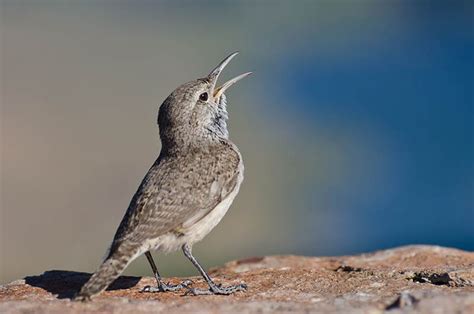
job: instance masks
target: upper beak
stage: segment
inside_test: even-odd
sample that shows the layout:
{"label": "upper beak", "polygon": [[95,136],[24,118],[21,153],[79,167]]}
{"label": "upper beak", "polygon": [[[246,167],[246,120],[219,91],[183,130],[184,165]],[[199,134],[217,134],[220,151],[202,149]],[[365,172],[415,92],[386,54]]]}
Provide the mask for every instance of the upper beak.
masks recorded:
{"label": "upper beak", "polygon": [[227,57],[222,61],[221,61],[217,67],[213,69],[207,77],[207,79],[211,82],[212,86],[212,94],[215,100],[218,101],[221,95],[231,86],[248,75],[252,74],[252,72],[248,72],[240,75],[226,82],[217,88],[215,87],[219,76],[222,71],[227,65],[239,52],[234,52]]}

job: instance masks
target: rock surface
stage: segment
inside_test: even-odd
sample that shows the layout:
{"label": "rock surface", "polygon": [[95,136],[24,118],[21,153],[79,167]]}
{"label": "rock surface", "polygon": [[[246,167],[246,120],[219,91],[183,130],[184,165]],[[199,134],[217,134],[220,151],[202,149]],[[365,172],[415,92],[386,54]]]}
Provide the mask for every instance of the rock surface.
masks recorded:
{"label": "rock surface", "polygon": [[[296,312],[325,313],[329,312],[352,313],[474,313],[474,253],[454,249],[432,246],[409,246],[356,256],[328,257],[277,256],[252,258],[231,262],[211,272],[216,281],[226,284],[245,282],[249,287],[248,291],[229,296],[183,296],[184,292],[170,293],[140,293],[143,286],[155,284],[152,277],[121,277],[106,291],[89,303],[70,302],[70,298],[91,274],[66,271],[48,271],[41,275],[28,277],[0,287],[0,313],[144,313],[165,311],[202,313],[253,312]],[[205,283],[200,278],[194,277],[195,286],[205,288]],[[178,283],[180,278],[170,278],[171,283]]]}

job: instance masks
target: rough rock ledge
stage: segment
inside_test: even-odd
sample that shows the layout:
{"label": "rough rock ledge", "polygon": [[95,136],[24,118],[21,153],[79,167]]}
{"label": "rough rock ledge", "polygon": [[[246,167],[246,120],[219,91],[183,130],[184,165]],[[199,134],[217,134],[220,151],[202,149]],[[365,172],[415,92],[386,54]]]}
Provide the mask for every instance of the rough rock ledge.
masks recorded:
{"label": "rough rock ledge", "polygon": [[[146,313],[166,311],[170,313],[190,312],[195,313],[261,312],[354,313],[474,313],[474,253],[434,246],[408,246],[355,256],[323,257],[281,256],[257,257],[231,262],[210,272],[222,283],[230,284],[242,281],[248,283],[249,291],[229,296],[183,296],[183,292],[175,293],[139,293],[141,288],[155,283],[152,277],[121,277],[106,291],[89,303],[70,302],[70,298],[88,278],[91,274],[68,271],[51,270],[37,276],[32,276],[0,286],[0,313]],[[198,277],[194,277],[195,286],[205,287],[205,283]],[[171,278],[170,282],[178,282],[180,278]]]}

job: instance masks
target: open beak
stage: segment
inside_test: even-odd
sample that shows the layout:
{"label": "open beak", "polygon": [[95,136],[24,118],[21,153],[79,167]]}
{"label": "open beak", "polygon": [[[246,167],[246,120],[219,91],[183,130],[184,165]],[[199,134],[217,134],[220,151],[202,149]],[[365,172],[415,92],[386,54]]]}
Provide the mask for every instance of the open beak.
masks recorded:
{"label": "open beak", "polygon": [[239,52],[234,52],[227,57],[215,68],[211,72],[207,77],[210,82],[211,82],[212,86],[212,95],[217,103],[222,94],[231,86],[240,80],[253,73],[252,72],[248,72],[240,75],[226,82],[217,88],[215,87],[219,76],[222,71],[227,65]]}

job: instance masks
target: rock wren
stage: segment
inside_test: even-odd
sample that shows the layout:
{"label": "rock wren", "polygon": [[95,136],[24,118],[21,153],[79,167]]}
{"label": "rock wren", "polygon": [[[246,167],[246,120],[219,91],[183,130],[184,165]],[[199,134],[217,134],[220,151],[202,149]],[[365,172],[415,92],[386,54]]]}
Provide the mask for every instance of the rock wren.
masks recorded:
{"label": "rock wren", "polygon": [[[238,192],[243,178],[243,163],[240,153],[235,144],[230,141],[226,122],[228,118],[225,91],[232,85],[252,72],[245,73],[236,77],[216,88],[216,83],[220,73],[237,53],[237,51],[226,58],[205,77],[183,84],[170,94],[159,108],[158,122],[162,146],[160,154],[145,176],[133,198],[117,230],[106,258],[98,269],[84,285],[76,296],[75,300],[87,300],[106,289],[135,258],[145,253],[157,282],[157,287],[146,286],[143,292],[157,292],[174,291],[185,288],[188,293],[196,295],[209,294],[219,294],[226,295],[246,290],[246,284],[225,287],[214,282],[194,257],[191,250],[193,244],[203,239],[222,219]],[[177,285],[172,285],[163,281],[152,258],[151,251],[169,252],[178,250],[181,247],[185,256],[190,260],[207,282],[209,289],[190,288],[192,281],[186,280]]]}

